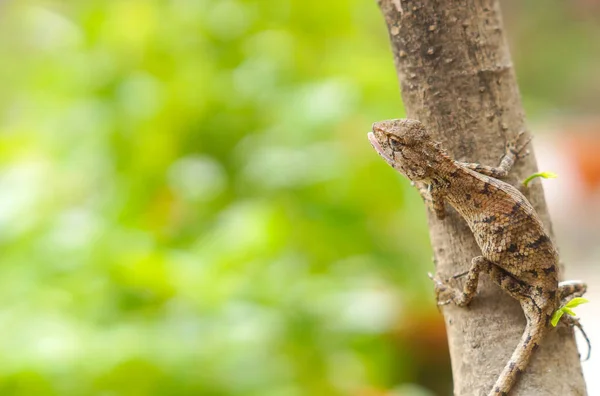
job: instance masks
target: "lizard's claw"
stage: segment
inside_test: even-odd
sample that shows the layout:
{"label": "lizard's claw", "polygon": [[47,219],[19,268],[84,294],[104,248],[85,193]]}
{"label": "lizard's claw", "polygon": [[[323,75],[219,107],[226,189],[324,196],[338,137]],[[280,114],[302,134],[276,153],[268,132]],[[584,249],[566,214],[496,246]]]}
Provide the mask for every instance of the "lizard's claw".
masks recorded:
{"label": "lizard's claw", "polygon": [[428,277],[434,282],[435,286],[435,293],[437,301],[437,305],[440,306],[446,305],[452,302],[452,298],[449,298],[442,300],[440,298],[441,295],[447,293],[449,289],[443,282],[434,277],[433,273],[428,272]]}
{"label": "lizard's claw", "polygon": [[470,271],[468,270],[463,272],[454,274],[451,278],[451,279],[455,280],[460,278],[468,274],[469,274]]}
{"label": "lizard's claw", "polygon": [[526,132],[525,130],[521,130],[514,139],[513,141],[507,143],[506,146],[507,151],[509,151],[514,154],[516,158],[524,158],[531,153],[528,150],[522,151],[528,146],[532,139],[532,136],[529,136],[524,143],[517,148],[517,143]]}
{"label": "lizard's claw", "polygon": [[591,343],[580,322],[578,318],[566,315],[563,315],[562,319],[560,323],[566,323],[568,326],[573,327],[577,327],[586,341],[588,349],[586,358],[581,361],[583,362],[589,360],[591,353]]}
{"label": "lizard's claw", "polygon": [[445,291],[447,288],[447,286],[441,281],[436,278],[432,273],[428,272],[428,276],[434,283],[436,288],[436,292],[439,289],[444,289],[439,291]]}

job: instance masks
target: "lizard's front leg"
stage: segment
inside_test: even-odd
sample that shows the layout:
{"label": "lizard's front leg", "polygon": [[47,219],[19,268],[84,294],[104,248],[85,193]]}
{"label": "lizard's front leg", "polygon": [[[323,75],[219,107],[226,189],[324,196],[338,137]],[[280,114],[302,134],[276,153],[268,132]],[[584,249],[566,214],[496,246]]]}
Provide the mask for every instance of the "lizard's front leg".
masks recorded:
{"label": "lizard's front leg", "polygon": [[430,208],[436,215],[439,220],[443,220],[446,214],[445,211],[445,206],[444,199],[443,195],[439,189],[429,184],[423,183],[425,182],[418,181],[413,183],[418,189],[421,196],[428,208]]}
{"label": "lizard's front leg", "polygon": [[529,153],[521,154],[524,149],[529,143],[531,140],[531,136],[517,149],[517,143],[518,141],[524,133],[524,130],[518,134],[514,140],[506,144],[505,153],[501,159],[499,165],[495,167],[484,165],[477,163],[473,163],[457,162],[462,166],[482,174],[496,178],[502,178],[506,177],[517,159],[524,157]]}

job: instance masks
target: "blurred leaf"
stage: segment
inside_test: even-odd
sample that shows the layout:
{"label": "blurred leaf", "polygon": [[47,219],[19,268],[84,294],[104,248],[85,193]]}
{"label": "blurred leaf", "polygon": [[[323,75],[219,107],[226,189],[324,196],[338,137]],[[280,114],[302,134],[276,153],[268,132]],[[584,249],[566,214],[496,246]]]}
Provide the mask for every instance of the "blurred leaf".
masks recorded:
{"label": "blurred leaf", "polygon": [[526,188],[530,182],[534,179],[539,177],[540,178],[548,179],[551,178],[556,178],[559,176],[558,175],[552,172],[539,172],[531,175],[526,178],[522,183]]}

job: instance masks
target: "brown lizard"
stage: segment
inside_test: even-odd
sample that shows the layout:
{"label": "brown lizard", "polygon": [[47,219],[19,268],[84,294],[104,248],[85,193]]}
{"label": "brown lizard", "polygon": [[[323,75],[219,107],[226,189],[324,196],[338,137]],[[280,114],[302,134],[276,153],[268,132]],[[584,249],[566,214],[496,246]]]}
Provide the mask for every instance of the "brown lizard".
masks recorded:
{"label": "brown lizard", "polygon": [[[518,149],[515,145],[523,133],[518,134],[514,143],[507,144],[505,154],[497,167],[454,161],[432,138],[419,120],[397,119],[374,123],[368,137],[372,145],[384,160],[416,185],[425,201],[440,220],[445,217],[445,202],[449,203],[465,220],[473,233],[483,255],[472,258],[470,270],[453,278],[467,275],[462,291],[430,276],[434,281],[439,305],[453,303],[462,307],[467,306],[476,293],[480,274],[485,273],[506,292],[520,303],[527,321],[526,327],[520,342],[488,395],[507,395],[519,376],[525,369],[533,352],[549,329],[552,315],[563,304],[585,293],[586,285],[581,282],[558,282],[558,255],[557,250],[532,206],[518,189],[498,179],[506,176],[529,140]],[[578,325],[573,318],[563,316],[573,324]]]}

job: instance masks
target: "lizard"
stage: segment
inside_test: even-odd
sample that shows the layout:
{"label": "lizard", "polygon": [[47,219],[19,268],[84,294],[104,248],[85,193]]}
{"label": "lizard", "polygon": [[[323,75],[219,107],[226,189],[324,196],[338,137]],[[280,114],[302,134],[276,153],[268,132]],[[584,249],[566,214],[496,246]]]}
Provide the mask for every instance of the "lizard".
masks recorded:
{"label": "lizard", "polygon": [[[434,140],[420,121],[408,119],[394,119],[374,123],[368,137],[372,146],[386,162],[410,180],[418,189],[424,201],[441,221],[446,215],[445,203],[450,204],[464,219],[472,232],[481,251],[481,255],[473,258],[469,270],[451,278],[465,277],[464,287],[457,288],[432,276],[439,306],[452,303],[460,307],[466,307],[476,294],[480,274],[485,273],[502,289],[519,302],[526,318],[526,327],[519,343],[490,391],[489,396],[508,395],[519,376],[526,368],[531,356],[549,330],[552,315],[558,308],[572,299],[585,293],[587,286],[581,281],[558,282],[559,257],[556,247],[531,204],[518,189],[500,179],[506,177],[523,150],[529,144],[530,138],[519,149],[516,144],[524,133],[519,133],[514,140],[507,143],[504,155],[497,167],[456,161]],[[580,326],[576,319],[564,316],[573,325]]]}

